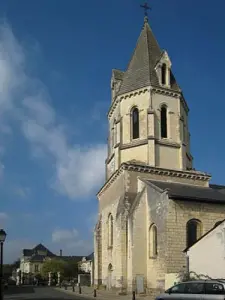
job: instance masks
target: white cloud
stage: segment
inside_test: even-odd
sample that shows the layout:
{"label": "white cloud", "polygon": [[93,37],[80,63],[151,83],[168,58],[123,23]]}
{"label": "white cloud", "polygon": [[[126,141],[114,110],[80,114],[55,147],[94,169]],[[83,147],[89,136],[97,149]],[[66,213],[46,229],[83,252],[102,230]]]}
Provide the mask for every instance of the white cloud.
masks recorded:
{"label": "white cloud", "polygon": [[93,241],[92,239],[86,240],[81,238],[78,231],[75,229],[67,230],[69,229],[58,229],[60,228],[53,230],[52,237],[52,243],[56,243],[61,245],[61,249],[64,249],[68,254],[68,252],[72,255],[87,255],[92,251],[93,247]]}
{"label": "white cloud", "polygon": [[54,162],[54,171],[53,178],[54,182],[51,186],[59,192],[67,196],[72,199],[87,197],[95,192],[100,185],[104,178],[104,161],[106,154],[106,144],[91,145],[85,148],[78,145],[71,145],[68,141],[68,137],[64,129],[64,125],[58,122],[56,112],[50,104],[51,100],[49,95],[47,89],[41,81],[36,78],[32,78],[27,71],[29,63],[26,59],[25,51],[18,42],[7,24],[0,25],[0,118],[5,127],[3,128],[8,128],[9,117],[17,120],[20,124],[23,134],[30,143],[33,156],[40,159],[47,154]]}
{"label": "white cloud", "polygon": [[75,229],[69,230],[61,229],[57,229],[53,231],[52,236],[52,241],[55,242],[70,241],[77,238],[78,236],[78,231]]}

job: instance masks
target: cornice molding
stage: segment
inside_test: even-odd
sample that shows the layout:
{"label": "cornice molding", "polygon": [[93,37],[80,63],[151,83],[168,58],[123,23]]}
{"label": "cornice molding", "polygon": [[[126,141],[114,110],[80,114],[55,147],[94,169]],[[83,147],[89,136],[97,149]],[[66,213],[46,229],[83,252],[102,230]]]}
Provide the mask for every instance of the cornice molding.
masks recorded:
{"label": "cornice molding", "polygon": [[161,87],[162,88],[158,87],[152,87],[151,91],[154,93],[159,94],[170,96],[177,98],[179,98],[181,95],[181,93],[173,90],[172,89],[168,89]]}
{"label": "cornice molding", "polygon": [[107,115],[109,117],[111,117],[118,104],[119,103],[124,99],[129,98],[133,96],[139,95],[143,93],[150,92],[150,87],[146,88],[146,87],[141,89],[133,91],[132,91],[129,93],[125,94],[121,96],[117,96],[116,98],[111,105]]}
{"label": "cornice molding", "polygon": [[188,179],[204,181],[208,181],[211,179],[211,175],[207,173],[203,172],[190,170],[190,171],[185,170],[185,171],[176,170],[160,168],[151,166],[127,162],[128,163],[122,163],[119,168],[108,180],[99,191],[97,194],[97,197],[100,197],[109,186],[111,186],[114,181],[122,174],[124,170],[136,172],[154,174],[162,176],[168,176],[176,178],[184,178]]}

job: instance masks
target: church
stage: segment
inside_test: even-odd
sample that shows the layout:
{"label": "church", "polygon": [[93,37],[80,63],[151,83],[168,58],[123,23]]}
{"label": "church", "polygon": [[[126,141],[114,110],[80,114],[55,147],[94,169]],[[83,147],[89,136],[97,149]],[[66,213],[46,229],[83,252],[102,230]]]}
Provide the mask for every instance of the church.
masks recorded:
{"label": "church", "polygon": [[111,80],[111,103],[107,114],[109,127],[108,146],[108,154],[105,163],[105,182],[97,194],[99,205],[98,219],[94,233],[94,258],[95,262],[94,277],[95,285],[104,286],[108,289],[117,288],[122,292],[132,291],[149,294],[168,288],[179,280],[179,275],[187,266],[187,260],[184,249],[191,246],[205,233],[225,218],[225,186],[214,185],[210,184],[211,176],[204,172],[197,170],[193,167],[193,158],[190,151],[189,112],[188,104],[172,70],[172,64],[168,52],[161,49],[152,31],[146,16],[134,51],[125,71],[113,69]]}

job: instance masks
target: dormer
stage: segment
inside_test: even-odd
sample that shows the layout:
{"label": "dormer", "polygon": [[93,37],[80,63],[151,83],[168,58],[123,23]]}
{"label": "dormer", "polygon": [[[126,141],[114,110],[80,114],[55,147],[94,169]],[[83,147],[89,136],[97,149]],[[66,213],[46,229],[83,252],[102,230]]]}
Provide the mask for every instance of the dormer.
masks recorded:
{"label": "dormer", "polygon": [[155,69],[158,77],[159,83],[162,87],[170,88],[171,86],[171,68],[172,64],[167,52],[165,51],[164,50],[159,60],[156,65]]}
{"label": "dormer", "polygon": [[111,85],[111,94],[112,102],[114,101],[116,97],[118,92],[123,78],[124,72],[116,69],[114,69],[112,70]]}

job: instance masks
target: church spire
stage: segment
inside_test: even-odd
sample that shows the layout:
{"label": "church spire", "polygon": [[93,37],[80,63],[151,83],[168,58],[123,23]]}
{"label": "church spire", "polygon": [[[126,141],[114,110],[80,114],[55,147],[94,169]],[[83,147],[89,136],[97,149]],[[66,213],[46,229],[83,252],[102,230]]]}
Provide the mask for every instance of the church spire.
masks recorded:
{"label": "church spire", "polygon": [[[157,63],[159,62],[165,51],[162,51],[152,31],[148,22],[148,17],[147,12],[150,8],[146,2],[145,4],[140,6],[145,9],[144,10],[145,15],[144,20],[144,25],[141,32],[134,51],[126,71],[124,73],[120,88],[117,94],[120,95],[131,92],[138,89],[149,86],[153,86],[160,87],[160,80],[156,70]],[[180,90],[171,71],[171,89],[178,91]]]}

